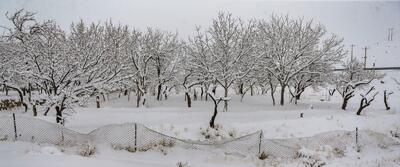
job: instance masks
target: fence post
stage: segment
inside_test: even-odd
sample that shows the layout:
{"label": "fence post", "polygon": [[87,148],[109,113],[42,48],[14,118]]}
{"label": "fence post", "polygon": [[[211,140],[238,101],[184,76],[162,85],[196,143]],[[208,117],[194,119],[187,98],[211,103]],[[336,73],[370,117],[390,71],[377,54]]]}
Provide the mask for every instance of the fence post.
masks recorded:
{"label": "fence post", "polygon": [[359,152],[360,152],[360,147],[358,143],[358,127],[356,127],[356,151]]}
{"label": "fence post", "polygon": [[358,145],[358,127],[356,127],[356,145]]}
{"label": "fence post", "polygon": [[15,113],[13,113],[13,119],[14,131],[15,137],[14,135],[15,138],[15,142],[17,139],[17,134],[16,121]]}
{"label": "fence post", "polygon": [[137,123],[133,124],[135,125],[134,128],[134,150],[136,153],[137,149]]}
{"label": "fence post", "polygon": [[64,134],[62,129],[61,132],[61,143],[64,144]]}
{"label": "fence post", "polygon": [[263,131],[261,130],[259,138],[258,152],[258,155],[260,155],[261,151],[261,145],[262,141]]}

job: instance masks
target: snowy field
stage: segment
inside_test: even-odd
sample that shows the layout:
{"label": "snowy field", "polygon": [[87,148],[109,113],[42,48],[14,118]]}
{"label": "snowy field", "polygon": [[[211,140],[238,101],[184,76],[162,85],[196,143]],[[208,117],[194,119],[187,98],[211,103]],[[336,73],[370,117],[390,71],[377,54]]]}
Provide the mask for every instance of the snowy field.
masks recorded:
{"label": "snowy field", "polygon": [[[216,121],[223,131],[234,131],[236,138],[262,129],[265,139],[291,139],[303,137],[317,138],[326,133],[337,131],[354,131],[356,127],[360,128],[363,145],[361,152],[357,152],[355,148],[355,138],[344,139],[339,137],[331,140],[343,140],[346,146],[343,152],[338,153],[329,144],[301,145],[299,152],[303,156],[294,159],[268,158],[260,161],[256,155],[243,155],[229,154],[219,151],[196,150],[174,147],[161,151],[157,149],[141,152],[132,153],[124,150],[117,150],[105,145],[97,145],[93,156],[85,157],[70,149],[55,145],[47,144],[38,144],[27,142],[0,142],[0,166],[14,167],[27,166],[94,166],[98,167],[115,166],[137,167],[176,166],[180,162],[193,167],[220,166],[305,166],[305,162],[312,162],[317,159],[329,166],[400,166],[400,139],[392,136],[391,132],[400,132],[400,94],[396,92],[389,99],[392,109],[388,111],[384,109],[383,95],[379,96],[359,117],[355,113],[359,104],[358,96],[350,100],[350,105],[346,111],[340,109],[341,100],[337,93],[330,101],[326,101],[326,90],[322,89],[318,91],[308,89],[298,105],[290,104],[283,106],[272,106],[269,96],[256,95],[252,96],[248,95],[240,103],[240,96],[233,96],[229,103],[229,112],[219,112]],[[154,100],[150,101],[148,107],[135,108],[134,95],[129,102],[127,96],[121,96],[119,99],[117,94],[111,94],[106,102],[101,102],[102,108],[96,109],[93,100],[88,107],[74,108],[74,112],[68,116],[65,127],[81,133],[86,133],[105,125],[132,122],[140,123],[162,133],[182,139],[205,140],[204,135],[201,134],[201,129],[207,128],[213,107],[211,101],[193,101],[193,108],[187,108],[182,94],[172,94],[167,101],[158,102]],[[398,91],[398,88],[391,78],[400,78],[399,71],[389,71],[383,80],[384,84],[378,81],[374,83],[378,90],[389,90]],[[16,109],[15,111],[0,111],[1,116],[9,115],[14,112],[19,116],[31,117],[31,113],[24,113]],[[51,113],[45,117],[40,112],[38,118],[51,122],[55,122],[55,114]],[[390,141],[390,145],[386,146],[384,141]],[[300,118],[300,113],[304,113],[304,118]]]}
{"label": "snowy field", "polygon": [[62,1],[57,2],[0,0],[0,19],[0,167],[261,167],[400,167],[400,19],[400,2],[287,2],[241,1],[231,0],[202,2],[174,0],[145,3],[140,0],[121,0],[114,2],[96,0],[84,2]]}

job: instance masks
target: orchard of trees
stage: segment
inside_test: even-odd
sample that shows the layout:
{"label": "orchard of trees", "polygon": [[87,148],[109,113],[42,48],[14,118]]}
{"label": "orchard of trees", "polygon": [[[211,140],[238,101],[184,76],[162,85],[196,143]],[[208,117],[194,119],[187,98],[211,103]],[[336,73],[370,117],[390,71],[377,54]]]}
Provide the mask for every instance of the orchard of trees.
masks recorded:
{"label": "orchard of trees", "polygon": [[[323,25],[301,18],[293,18],[286,15],[274,15],[266,20],[243,20],[228,13],[219,13],[208,28],[194,27],[195,35],[181,40],[176,33],[150,28],[143,31],[109,21],[102,23],[84,23],[83,21],[72,23],[68,32],[60,28],[54,20],[40,22],[35,19],[35,14],[22,9],[14,13],[6,15],[12,26],[6,28],[0,42],[0,80],[3,90],[13,90],[17,92],[21,103],[25,107],[25,111],[32,111],[35,116],[39,113],[46,114],[50,111],[57,111],[57,122],[61,122],[63,111],[76,105],[85,105],[90,97],[119,92],[126,94],[134,93],[137,98],[135,102],[137,107],[145,106],[149,97],[154,95],[157,100],[167,100],[170,93],[182,90],[188,107],[192,107],[192,99],[213,100],[215,107],[214,113],[209,126],[214,127],[218,104],[223,103],[223,111],[229,111],[230,90],[234,90],[243,97],[248,93],[252,95],[257,91],[270,95],[274,106],[278,99],[280,105],[285,105],[285,95],[290,95],[291,102],[296,104],[307,87],[332,86],[332,92],[337,91],[343,98],[342,109],[346,109],[348,100],[354,96],[358,88],[365,86],[379,76],[373,72],[364,71],[361,64],[355,59],[343,62],[347,53],[341,38],[328,32]],[[341,63],[347,70],[337,73],[333,73],[334,66]],[[215,90],[222,89],[222,93]]]}

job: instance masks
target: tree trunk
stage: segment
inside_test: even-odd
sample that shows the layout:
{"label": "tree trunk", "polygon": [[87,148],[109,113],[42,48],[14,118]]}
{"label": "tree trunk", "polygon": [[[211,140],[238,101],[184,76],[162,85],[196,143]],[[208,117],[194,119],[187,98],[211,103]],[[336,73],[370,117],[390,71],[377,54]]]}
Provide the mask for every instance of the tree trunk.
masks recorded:
{"label": "tree trunk", "polygon": [[162,86],[160,83],[157,88],[157,100],[160,101],[162,100],[161,96]]}
{"label": "tree trunk", "polygon": [[205,101],[208,101],[208,91],[209,87],[205,85],[205,93],[206,93],[205,97]]}
{"label": "tree trunk", "polygon": [[35,118],[37,115],[37,110],[36,105],[35,103],[32,107],[33,115]]}
{"label": "tree trunk", "polygon": [[214,103],[214,112],[212,117],[210,121],[210,127],[213,128],[215,127],[215,119],[217,115],[217,111],[218,105],[215,101]]}
{"label": "tree trunk", "polygon": [[142,104],[144,107],[146,103],[146,99],[147,97],[145,92],[144,95]]}
{"label": "tree trunk", "polygon": [[243,91],[244,84],[242,83],[240,83],[239,88],[239,94],[244,94],[244,89]]}
{"label": "tree trunk", "polygon": [[28,98],[29,102],[31,102],[32,92],[32,88],[31,83],[28,84],[29,88],[28,86],[29,90],[29,94]]}
{"label": "tree trunk", "polygon": [[[224,112],[227,112],[228,110],[228,100],[225,99],[224,102]],[[227,98],[228,96],[228,88],[224,88],[224,97]]]}
{"label": "tree trunk", "polygon": [[141,97],[140,92],[137,92],[137,101],[136,99],[137,105],[136,106],[137,108],[140,107],[140,103]]}
{"label": "tree trunk", "polygon": [[253,85],[250,85],[250,89],[251,93],[250,91],[252,97],[254,94],[254,92]]}
{"label": "tree trunk", "polygon": [[269,82],[270,89],[270,93],[272,100],[273,105],[274,107],[276,103],[275,100],[274,94],[276,90],[276,86],[275,88],[271,80]]}
{"label": "tree trunk", "polygon": [[56,123],[60,123],[63,124],[62,119],[62,113],[63,107],[56,106],[55,108],[56,110]]}
{"label": "tree trunk", "polygon": [[193,88],[193,101],[197,101],[197,92],[195,88]]}
{"label": "tree trunk", "polygon": [[100,108],[100,103],[99,96],[96,96],[96,107],[99,108]]}
{"label": "tree trunk", "polygon": [[275,106],[276,102],[275,103],[274,91],[272,89],[270,92],[272,100],[273,106]]}
{"label": "tree trunk", "polygon": [[105,97],[104,93],[101,93],[103,100],[104,101],[106,101],[106,97]]}
{"label": "tree trunk", "polygon": [[202,97],[200,97],[201,101],[203,100],[204,90],[202,86],[201,88],[201,92],[200,96]]}
{"label": "tree trunk", "polygon": [[384,102],[386,110],[390,110],[390,106],[388,104],[388,96],[390,95],[388,95],[386,90],[384,90]]}
{"label": "tree trunk", "polygon": [[187,105],[190,109],[191,105],[191,98],[188,92],[185,92],[186,102],[187,100]]}
{"label": "tree trunk", "polygon": [[299,93],[295,96],[296,102],[298,99],[299,101],[302,93]]}
{"label": "tree trunk", "polygon": [[4,86],[3,91],[5,91],[7,97],[9,94],[8,87],[5,83]]}
{"label": "tree trunk", "polygon": [[207,93],[213,101],[214,105],[214,112],[211,118],[210,123],[211,124],[209,124],[211,128],[214,128],[215,126],[215,119],[217,115],[218,111],[217,112],[218,108],[218,104],[219,104],[221,100],[220,98],[217,102],[217,99],[213,98],[212,96]]}
{"label": "tree trunk", "polygon": [[283,106],[284,104],[284,97],[286,85],[282,85],[281,83],[281,94],[280,105]]}
{"label": "tree trunk", "polygon": [[367,100],[364,98],[363,98],[360,103],[359,110],[358,108],[357,115],[361,115],[362,110],[368,105],[364,105],[364,102],[365,104]]}
{"label": "tree trunk", "polygon": [[349,99],[345,97],[343,99],[342,107],[341,108],[342,110],[346,110],[347,104]]}

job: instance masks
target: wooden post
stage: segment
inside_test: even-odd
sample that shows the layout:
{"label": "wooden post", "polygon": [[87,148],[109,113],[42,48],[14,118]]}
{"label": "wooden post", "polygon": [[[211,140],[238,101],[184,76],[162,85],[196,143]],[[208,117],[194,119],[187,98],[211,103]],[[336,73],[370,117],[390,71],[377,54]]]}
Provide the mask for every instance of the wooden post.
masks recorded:
{"label": "wooden post", "polygon": [[17,134],[16,121],[15,113],[13,113],[13,119],[14,131],[15,137],[14,135],[15,138],[15,142],[17,139]]}
{"label": "wooden post", "polygon": [[99,96],[96,96],[96,104],[97,108],[100,108],[100,103]]}

